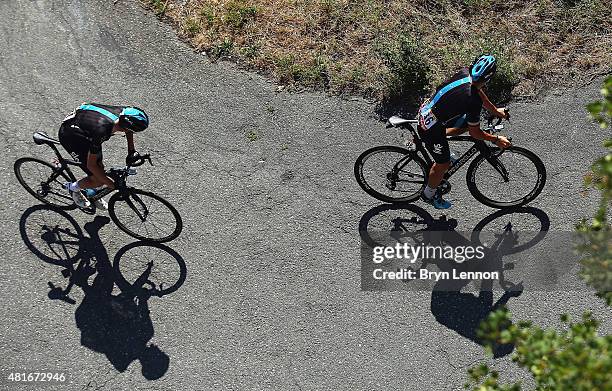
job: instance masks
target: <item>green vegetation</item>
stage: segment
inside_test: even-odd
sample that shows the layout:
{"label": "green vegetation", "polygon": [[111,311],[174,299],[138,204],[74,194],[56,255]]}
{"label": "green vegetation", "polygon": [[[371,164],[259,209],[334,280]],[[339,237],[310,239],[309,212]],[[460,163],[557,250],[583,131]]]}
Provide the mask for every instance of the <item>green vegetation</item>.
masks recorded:
{"label": "green vegetation", "polygon": [[183,37],[197,50],[204,51],[213,59],[230,58],[243,66],[259,70],[285,85],[320,89],[339,94],[359,94],[382,101],[393,100],[416,101],[462,66],[468,65],[478,54],[493,53],[499,57],[499,73],[487,88],[495,100],[504,100],[513,95],[531,95],[543,87],[581,83],[610,72],[612,61],[612,23],[609,17],[609,2],[605,0],[443,0],[434,2],[427,0],[402,0],[390,2],[378,0],[231,0],[224,2],[209,0],[141,0],[157,14],[174,23]]}
{"label": "green vegetation", "polygon": [[252,142],[256,141],[259,137],[257,133],[255,131],[251,130],[250,130],[246,132],[246,136],[248,140]]}
{"label": "green vegetation", "polygon": [[[579,248],[586,254],[582,264],[581,277],[591,286],[597,290],[597,295],[605,300],[608,305],[612,307],[612,292],[607,290],[612,286],[612,229],[609,219],[612,200],[612,137],[604,140],[604,145],[607,149],[607,153],[593,164],[591,172],[585,179],[585,184],[601,191],[601,198],[598,210],[591,222],[584,222],[577,227],[585,236],[585,244]],[[612,75],[606,79],[601,92],[604,99],[592,103],[587,107],[591,115],[600,125],[603,130],[609,128],[612,116]]]}
{"label": "green vegetation", "polygon": [[421,96],[425,94],[430,83],[429,78],[430,69],[427,66],[425,50],[419,45],[418,40],[414,39],[407,35],[401,35],[398,40],[390,43],[380,49],[380,54],[389,71],[386,76],[386,82],[387,96],[391,99],[404,97],[410,95]]}
{"label": "green vegetation", "polygon": [[194,18],[189,17],[185,19],[184,24],[184,29],[186,33],[190,36],[194,36],[201,31],[200,21]]}
{"label": "green vegetation", "polygon": [[149,4],[153,10],[157,15],[163,15],[167,9],[168,1],[164,0],[149,0]]}
{"label": "green vegetation", "polygon": [[225,19],[225,23],[230,27],[236,30],[240,29],[246,25],[249,21],[254,18],[257,12],[256,7],[247,5],[245,1],[239,0],[231,0],[227,2],[225,8],[226,12],[224,17]]}
{"label": "green vegetation", "polygon": [[[478,335],[487,345],[489,351],[500,344],[510,343],[515,345],[514,361],[520,366],[528,370],[534,378],[537,390],[569,390],[584,391],[612,389],[612,335],[601,336],[598,332],[599,322],[593,318],[589,312],[585,312],[581,321],[572,323],[566,315],[562,315],[561,319],[565,326],[563,330],[543,329],[526,322],[513,323],[507,310],[503,309],[492,313],[481,325]],[[598,296],[604,299],[608,306],[612,305],[612,229],[609,219],[609,210],[612,199],[612,139],[608,139],[603,143],[608,149],[607,154],[595,162],[592,167],[592,174],[587,177],[587,184],[601,191],[601,201],[599,209],[591,222],[582,222],[577,229],[583,236],[584,242],[579,248],[585,256],[581,261],[581,277],[596,290]],[[521,389],[521,383],[507,384],[499,384],[499,374],[484,364],[469,370],[469,381],[464,387],[480,391],[517,391]],[[589,105],[588,110],[604,129],[609,126],[612,113],[612,77],[608,77],[602,90],[603,100]]]}
{"label": "green vegetation", "polygon": [[[537,390],[565,390],[584,391],[612,389],[612,335],[602,336],[598,335],[599,324],[587,311],[580,322],[571,322],[567,316],[560,317],[566,328],[562,331],[546,330],[524,321],[516,325],[512,324],[509,313],[505,310],[499,310],[491,315],[482,328],[480,336],[494,343],[515,343],[515,351],[513,359],[518,365],[528,370],[534,378]],[[498,372],[490,370],[488,366],[484,364],[469,370],[470,381],[465,387],[480,391],[516,391],[521,389],[521,383],[505,385],[499,383]]]}

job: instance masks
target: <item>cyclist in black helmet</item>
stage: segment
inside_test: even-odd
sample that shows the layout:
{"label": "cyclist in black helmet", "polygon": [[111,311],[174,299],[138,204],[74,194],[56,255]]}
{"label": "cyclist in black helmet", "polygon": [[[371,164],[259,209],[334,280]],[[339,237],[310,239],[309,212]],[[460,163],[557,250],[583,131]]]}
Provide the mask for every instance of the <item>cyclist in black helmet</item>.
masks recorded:
{"label": "cyclist in black helmet", "polygon": [[[110,138],[114,133],[125,133],[128,149],[127,163],[136,159],[138,155],[134,148],[133,132],[142,131],[148,127],[149,121],[148,117],[144,111],[136,107],[126,106],[112,106],[92,103],[88,104],[84,103],[65,118],[60,127],[58,136],[62,145],[74,160],[81,163],[80,167],[88,176],[75,182],[66,184],[66,188],[70,193],[76,205],[82,208],[90,207],[91,203],[83,192],[89,189],[93,189],[103,186],[113,188],[115,183],[106,175],[102,161],[102,143]],[[102,198],[95,202],[97,207],[106,210],[108,205]]]}
{"label": "cyclist in black helmet", "polygon": [[480,129],[480,113],[483,107],[496,117],[509,119],[508,110],[501,109],[492,104],[481,88],[492,78],[496,70],[496,59],[490,55],[484,55],[475,59],[471,66],[460,70],[448,80],[438,87],[434,96],[423,103],[419,111],[419,132],[427,149],[432,155],[435,162],[430,170],[428,183],[422,194],[422,199],[426,202],[431,204],[437,209],[446,209],[451,207],[451,203],[443,199],[437,189],[450,165],[450,151],[446,136],[459,134],[469,130],[469,135],[475,138],[492,142],[501,148],[508,148],[511,144],[507,138],[486,133]]}

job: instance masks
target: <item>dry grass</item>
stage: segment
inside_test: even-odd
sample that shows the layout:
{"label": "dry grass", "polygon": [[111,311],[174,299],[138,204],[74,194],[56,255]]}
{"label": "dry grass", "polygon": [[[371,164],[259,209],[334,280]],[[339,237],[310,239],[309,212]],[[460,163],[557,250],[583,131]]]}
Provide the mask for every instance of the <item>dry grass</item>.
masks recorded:
{"label": "dry grass", "polygon": [[172,21],[178,28],[179,34],[199,51],[205,51],[212,59],[227,58],[266,73],[282,84],[321,89],[340,94],[357,94],[381,100],[398,98],[414,100],[458,68],[468,63],[479,53],[492,52],[499,57],[501,67],[497,77],[490,87],[499,98],[509,94],[530,95],[544,86],[582,83],[597,75],[610,73],[612,38],[609,0],[542,0],[530,1],[508,0],[413,0],[223,0],[143,0],[154,11]]}

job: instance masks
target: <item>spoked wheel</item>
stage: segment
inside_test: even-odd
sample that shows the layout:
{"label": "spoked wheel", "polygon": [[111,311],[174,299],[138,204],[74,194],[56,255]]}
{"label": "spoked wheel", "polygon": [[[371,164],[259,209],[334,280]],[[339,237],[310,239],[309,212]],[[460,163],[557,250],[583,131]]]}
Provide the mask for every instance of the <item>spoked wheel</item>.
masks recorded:
{"label": "spoked wheel", "polygon": [[477,200],[486,205],[496,208],[505,208],[522,206],[534,200],[543,190],[546,180],[546,172],[544,164],[534,153],[526,149],[518,147],[512,147],[502,151],[498,148],[491,148],[491,156],[487,157],[480,155],[473,160],[467,171],[467,181],[468,189]]}
{"label": "spoked wheel", "polygon": [[382,201],[393,203],[414,201],[419,197],[426,183],[426,163],[414,153],[404,148],[393,146],[378,146],[365,151],[357,158],[354,168],[354,173],[357,181],[363,190],[370,195]]}
{"label": "spoked wheel", "polygon": [[182,230],[182,220],[180,215],[176,209],[167,201],[154,193],[136,189],[130,189],[125,192],[118,192],[111,197],[108,204],[109,215],[118,227],[129,235],[137,239],[150,241],[160,243],[170,241],[178,237]]}
{"label": "spoked wheel", "polygon": [[117,278],[117,283],[121,291],[136,293],[146,291],[151,295],[158,296],[166,295],[175,291],[185,282],[187,270],[186,265],[181,256],[172,249],[162,244],[143,242],[134,242],[124,247],[116,254],[113,265]]}
{"label": "spoked wheel", "polygon": [[21,185],[33,196],[40,201],[46,204],[66,210],[77,208],[70,195],[63,187],[64,183],[72,181],[71,179],[64,171],[60,171],[54,167],[51,163],[35,158],[19,158],[14,165],[14,171],[17,178]]}

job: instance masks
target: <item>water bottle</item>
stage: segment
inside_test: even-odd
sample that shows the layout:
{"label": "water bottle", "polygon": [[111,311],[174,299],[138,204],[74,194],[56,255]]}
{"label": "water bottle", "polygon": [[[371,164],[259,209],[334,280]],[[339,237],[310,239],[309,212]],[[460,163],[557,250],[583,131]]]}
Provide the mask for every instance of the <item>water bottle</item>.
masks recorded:
{"label": "water bottle", "polygon": [[450,154],[450,159],[451,165],[453,165],[458,161],[460,156],[459,156],[458,152],[457,152],[453,150]]}

